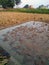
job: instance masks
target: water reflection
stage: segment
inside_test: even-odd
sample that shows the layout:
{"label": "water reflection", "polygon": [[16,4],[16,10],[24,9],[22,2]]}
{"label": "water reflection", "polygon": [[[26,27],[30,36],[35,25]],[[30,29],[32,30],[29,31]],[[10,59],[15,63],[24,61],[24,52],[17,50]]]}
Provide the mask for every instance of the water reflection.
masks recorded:
{"label": "water reflection", "polygon": [[[32,22],[29,22],[16,26],[5,29],[0,31],[0,45],[9,52],[12,57],[13,60],[11,60],[15,62],[14,63],[18,65],[21,64],[27,65],[25,64],[29,65],[27,64],[32,65],[33,64],[34,65],[34,60],[38,61],[35,63],[40,65],[41,61],[45,63],[43,65],[46,64],[47,65],[46,62],[45,62],[47,57],[49,60],[48,56],[49,58],[49,24],[41,22],[36,22],[30,21]],[[39,56],[41,58],[39,61]],[[37,62],[40,61],[40,63]],[[42,59],[45,59],[45,61],[44,60]],[[28,62],[29,60],[29,64]]]}

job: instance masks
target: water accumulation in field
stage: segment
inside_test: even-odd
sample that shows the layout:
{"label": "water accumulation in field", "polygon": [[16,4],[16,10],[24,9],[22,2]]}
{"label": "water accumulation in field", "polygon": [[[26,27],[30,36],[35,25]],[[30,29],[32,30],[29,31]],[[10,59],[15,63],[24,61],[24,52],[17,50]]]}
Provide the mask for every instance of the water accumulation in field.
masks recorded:
{"label": "water accumulation in field", "polygon": [[36,22],[30,21],[32,22],[23,23],[25,24],[20,24],[20,25],[5,29],[0,31],[0,46],[1,46],[7,51],[8,51],[11,56],[11,57],[10,61],[11,59],[15,64],[20,65],[49,65],[49,24],[47,23],[40,22]]}

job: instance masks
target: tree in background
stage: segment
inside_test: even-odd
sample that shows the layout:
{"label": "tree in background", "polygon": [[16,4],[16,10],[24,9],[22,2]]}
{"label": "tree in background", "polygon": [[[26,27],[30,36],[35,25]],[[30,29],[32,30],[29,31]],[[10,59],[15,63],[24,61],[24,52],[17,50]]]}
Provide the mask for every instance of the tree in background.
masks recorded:
{"label": "tree in background", "polygon": [[13,8],[14,4],[14,0],[8,0],[7,5],[7,7],[9,7]]}
{"label": "tree in background", "polygon": [[22,1],[20,0],[15,0],[17,5]]}
{"label": "tree in background", "polygon": [[11,9],[14,5],[14,0],[0,0],[0,4],[1,4],[3,8],[9,8],[10,7]]}
{"label": "tree in background", "polygon": [[0,0],[0,4],[1,4],[3,8],[13,8],[13,7],[16,2],[17,6],[20,2],[20,0]]}
{"label": "tree in background", "polygon": [[28,4],[23,7],[25,8],[29,8],[29,5]]}

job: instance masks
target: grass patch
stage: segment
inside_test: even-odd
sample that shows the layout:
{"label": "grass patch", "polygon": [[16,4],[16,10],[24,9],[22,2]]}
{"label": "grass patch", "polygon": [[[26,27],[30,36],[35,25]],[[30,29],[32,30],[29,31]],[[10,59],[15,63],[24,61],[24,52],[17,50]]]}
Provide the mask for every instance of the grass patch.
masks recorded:
{"label": "grass patch", "polygon": [[15,9],[6,9],[0,10],[0,12],[4,11],[5,12],[18,12],[29,13],[36,13],[45,14],[49,14],[49,9],[36,9],[24,8],[19,8]]}

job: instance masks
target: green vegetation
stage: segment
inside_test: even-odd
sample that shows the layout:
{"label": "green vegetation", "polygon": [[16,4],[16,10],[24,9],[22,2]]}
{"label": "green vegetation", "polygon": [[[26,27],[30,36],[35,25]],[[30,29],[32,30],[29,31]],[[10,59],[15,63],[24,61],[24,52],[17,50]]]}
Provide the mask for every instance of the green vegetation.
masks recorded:
{"label": "green vegetation", "polygon": [[45,14],[49,14],[49,9],[36,9],[24,8],[19,8],[15,9],[6,9],[0,10],[0,12],[4,11],[5,12],[18,12],[29,13],[36,13]]}
{"label": "green vegetation", "polygon": [[0,3],[4,9],[5,8],[11,7],[11,9],[14,5],[14,1],[12,0],[13,1],[9,0],[0,0]]}
{"label": "green vegetation", "polygon": [[7,63],[8,61],[8,59],[4,58],[6,57],[0,56],[0,65],[3,65]]}
{"label": "green vegetation", "polygon": [[0,6],[1,4],[3,8],[13,8],[13,7],[15,4],[16,2],[17,6],[20,2],[20,0],[0,0]]}
{"label": "green vegetation", "polygon": [[6,65],[8,62],[10,58],[10,55],[6,52],[8,51],[5,51],[1,46],[0,48],[0,65]]}
{"label": "green vegetation", "polygon": [[20,12],[32,13],[38,13],[45,14],[49,14],[49,9],[35,9],[25,8],[27,9],[23,8],[25,9],[21,8],[23,9],[16,9],[15,12],[16,10]]}

